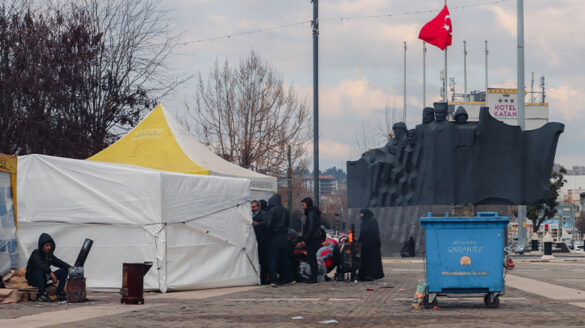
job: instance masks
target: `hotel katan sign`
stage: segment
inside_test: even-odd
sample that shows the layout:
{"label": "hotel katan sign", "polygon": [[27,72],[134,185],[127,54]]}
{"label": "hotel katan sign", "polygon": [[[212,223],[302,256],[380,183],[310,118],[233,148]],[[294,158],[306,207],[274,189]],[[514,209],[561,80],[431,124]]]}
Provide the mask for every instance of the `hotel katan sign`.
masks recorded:
{"label": "hotel katan sign", "polygon": [[507,89],[500,88],[496,89],[489,89],[487,97],[487,103],[490,109],[491,114],[496,118],[500,119],[513,118],[517,118],[517,89]]}

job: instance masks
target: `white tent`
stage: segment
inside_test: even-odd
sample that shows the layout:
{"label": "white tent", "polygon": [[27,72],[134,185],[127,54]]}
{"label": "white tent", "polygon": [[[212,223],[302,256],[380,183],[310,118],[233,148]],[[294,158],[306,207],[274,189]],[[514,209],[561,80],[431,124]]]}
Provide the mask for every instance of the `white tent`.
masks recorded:
{"label": "white tent", "polygon": [[237,178],[175,173],[119,164],[77,160],[38,155],[18,157],[17,183],[18,201],[18,237],[27,257],[37,246],[38,238],[43,231],[49,233],[56,241],[56,255],[67,262],[73,264],[85,238],[91,238],[94,243],[85,265],[87,288],[120,288],[122,281],[122,263],[152,261],[154,265],[145,277],[145,288],[163,291],[208,288],[257,284],[259,280],[257,247],[251,223],[250,206],[250,180]]}

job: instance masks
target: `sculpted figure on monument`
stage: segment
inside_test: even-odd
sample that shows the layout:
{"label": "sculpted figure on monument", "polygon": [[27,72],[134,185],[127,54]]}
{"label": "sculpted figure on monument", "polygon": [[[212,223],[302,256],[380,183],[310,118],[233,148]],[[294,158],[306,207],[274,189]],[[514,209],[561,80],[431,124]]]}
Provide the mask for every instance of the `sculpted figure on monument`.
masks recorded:
{"label": "sculpted figure on monument", "polygon": [[370,168],[371,186],[371,193],[372,195],[370,203],[380,206],[386,202],[386,199],[392,191],[397,186],[393,183],[391,174],[394,168],[399,165],[399,158],[400,154],[407,142],[407,130],[405,122],[398,122],[393,125],[393,138],[383,147],[375,150],[375,159]]}
{"label": "sculpted figure on monument", "polygon": [[460,106],[459,106],[456,111],[454,115],[454,117],[455,123],[459,124],[463,124],[467,122],[468,118],[468,116],[467,112],[464,107]]}
{"label": "sculpted figure on monument", "polygon": [[432,123],[430,122],[434,121],[434,109],[431,107],[425,107],[423,110],[423,112],[422,123],[425,124]]}
{"label": "sculpted figure on monument", "polygon": [[452,123],[447,120],[447,102],[436,102],[433,107],[424,108],[422,112],[422,123],[410,131],[402,121],[393,125],[394,138],[383,147],[365,152],[358,161],[348,161],[348,207],[379,207],[421,205],[486,204],[528,204],[543,200],[546,195],[559,135],[563,132],[564,126],[559,123],[549,123],[536,130],[522,131],[516,126],[510,126],[493,118],[486,107],[481,107],[479,121],[470,122],[466,110],[460,106],[455,112]]}

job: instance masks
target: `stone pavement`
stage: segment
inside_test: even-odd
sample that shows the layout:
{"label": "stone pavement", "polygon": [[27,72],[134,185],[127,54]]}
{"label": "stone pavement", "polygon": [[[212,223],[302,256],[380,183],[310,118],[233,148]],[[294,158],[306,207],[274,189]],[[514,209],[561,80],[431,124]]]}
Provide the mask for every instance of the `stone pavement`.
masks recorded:
{"label": "stone pavement", "polygon": [[[0,306],[0,327],[182,327],[296,327],[300,326],[319,327],[494,327],[585,327],[585,257],[559,258],[547,263],[540,262],[535,258],[516,258],[516,270],[507,274],[507,289],[498,309],[487,309],[481,298],[439,297],[439,310],[412,310],[410,307],[418,279],[424,279],[424,264],[422,259],[384,259],[386,278],[377,281],[364,283],[329,282],[312,285],[299,283],[275,288],[264,286],[253,286],[161,294],[147,292],[145,305],[119,305],[119,294],[109,293],[90,293],[91,302],[84,304],[48,304],[24,303]],[[326,325],[327,320],[336,320]]]}

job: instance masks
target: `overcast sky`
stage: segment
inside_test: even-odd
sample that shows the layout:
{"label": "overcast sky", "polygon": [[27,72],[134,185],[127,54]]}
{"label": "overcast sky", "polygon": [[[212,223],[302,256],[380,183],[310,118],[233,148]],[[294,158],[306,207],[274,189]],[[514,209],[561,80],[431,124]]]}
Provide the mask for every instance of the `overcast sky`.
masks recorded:
{"label": "overcast sky", "polygon": [[[320,27],[319,45],[320,109],[320,169],[336,166],[345,169],[345,161],[359,158],[360,154],[356,149],[355,140],[364,125],[375,127],[384,121],[385,106],[403,108],[403,41],[407,41],[407,124],[410,129],[420,122],[422,105],[422,43],[417,38],[421,27],[439,12],[443,4],[443,0],[321,0],[319,5]],[[172,67],[183,74],[196,74],[200,72],[205,76],[216,60],[235,64],[253,50],[276,69],[287,84],[293,84],[299,93],[312,105],[312,37],[309,22],[265,32],[201,42],[189,42],[215,37],[312,20],[312,5],[309,0],[171,0],[164,3],[175,12],[176,22],[185,32],[182,40],[189,43],[179,46],[171,62]],[[581,21],[585,13],[585,0],[525,0],[525,54],[526,86],[530,88],[530,73],[534,71],[537,81],[543,74],[546,78],[547,98],[550,108],[550,120],[565,123],[565,132],[561,135],[555,161],[568,167],[585,164],[585,31]],[[516,0],[448,0],[453,29],[453,45],[448,48],[448,75],[455,78],[459,93],[463,91],[463,40],[467,41],[468,90],[484,90],[484,40],[489,41],[489,87],[516,87]],[[443,52],[429,44],[427,55],[427,104],[439,99],[440,71],[443,67]],[[193,79],[163,101],[166,107],[181,117],[185,102],[193,103]],[[389,15],[391,17],[350,19],[357,16]],[[379,147],[385,143],[380,138]]]}

